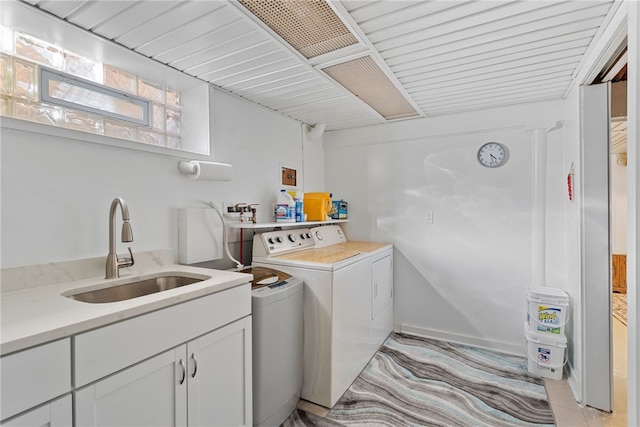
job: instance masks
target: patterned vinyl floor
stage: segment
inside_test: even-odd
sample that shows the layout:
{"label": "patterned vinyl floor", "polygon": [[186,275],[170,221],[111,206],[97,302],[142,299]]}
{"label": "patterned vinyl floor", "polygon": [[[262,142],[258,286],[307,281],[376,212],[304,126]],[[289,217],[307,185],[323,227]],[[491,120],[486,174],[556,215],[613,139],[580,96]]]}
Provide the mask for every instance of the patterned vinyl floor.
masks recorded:
{"label": "patterned vinyl floor", "polygon": [[324,418],[299,410],[295,412],[283,423],[283,427],[311,426],[466,426],[554,426],[554,420],[542,380],[527,371],[525,358],[462,345],[427,339],[399,333],[393,333],[338,402]]}

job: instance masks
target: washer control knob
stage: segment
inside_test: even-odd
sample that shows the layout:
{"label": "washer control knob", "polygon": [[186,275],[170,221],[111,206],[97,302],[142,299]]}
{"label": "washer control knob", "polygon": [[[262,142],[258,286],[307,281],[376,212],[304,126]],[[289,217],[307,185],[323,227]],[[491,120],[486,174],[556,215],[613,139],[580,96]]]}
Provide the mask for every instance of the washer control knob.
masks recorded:
{"label": "washer control knob", "polygon": [[316,238],[319,240],[323,240],[323,237],[321,233],[319,232],[321,231],[316,231]]}
{"label": "washer control knob", "polygon": [[275,239],[273,237],[269,237],[268,240],[268,241],[270,244],[274,244],[275,243]]}
{"label": "washer control knob", "polygon": [[309,238],[309,240],[312,236],[310,232],[308,232],[305,234],[306,238]]}
{"label": "washer control knob", "polygon": [[292,242],[295,242],[297,238],[295,234],[292,233],[288,235],[288,239]]}
{"label": "washer control knob", "polygon": [[278,243],[282,243],[283,242],[283,238],[281,236],[277,236],[276,239],[276,240]]}

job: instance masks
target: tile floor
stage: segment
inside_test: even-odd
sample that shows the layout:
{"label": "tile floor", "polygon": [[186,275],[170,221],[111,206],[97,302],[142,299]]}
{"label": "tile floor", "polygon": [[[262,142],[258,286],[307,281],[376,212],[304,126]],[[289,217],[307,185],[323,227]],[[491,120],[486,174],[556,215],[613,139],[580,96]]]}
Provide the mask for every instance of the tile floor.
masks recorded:
{"label": "tile floor", "polygon": [[614,411],[610,414],[580,405],[576,402],[566,380],[559,381],[545,380],[545,385],[554,416],[558,427],[627,427],[627,330],[626,326],[614,317],[613,321],[614,369]]}
{"label": "tile floor", "polygon": [[545,380],[545,386],[556,422],[557,427],[603,427],[598,411],[592,408],[579,405],[576,401],[566,379],[561,380]]}
{"label": "tile floor", "polygon": [[614,409],[612,414],[600,412],[600,417],[604,427],[626,427],[627,425],[627,332],[627,328],[624,324],[614,317],[613,322],[613,345],[614,349],[613,354],[614,392]]}

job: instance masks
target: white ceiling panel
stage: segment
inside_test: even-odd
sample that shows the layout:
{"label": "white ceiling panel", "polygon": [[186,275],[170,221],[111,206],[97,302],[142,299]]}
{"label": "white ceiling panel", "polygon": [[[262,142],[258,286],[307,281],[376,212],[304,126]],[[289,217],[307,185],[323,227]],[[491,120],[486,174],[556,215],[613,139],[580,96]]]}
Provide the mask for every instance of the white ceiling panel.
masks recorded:
{"label": "white ceiling panel", "polygon": [[66,18],[68,21],[87,29],[92,29],[105,22],[113,16],[121,13],[125,13],[126,10],[134,6],[136,2],[135,0],[129,1],[116,1],[92,3],[87,3],[85,7],[81,7],[75,10],[70,14]]}
{"label": "white ceiling panel", "polygon": [[[92,29],[92,31],[109,39],[117,41],[132,31],[152,20],[164,14],[173,14],[180,1],[152,1],[136,1],[133,6],[129,8],[109,16],[109,19]],[[133,46],[124,45],[133,49]]]}
{"label": "white ceiling panel", "polygon": [[247,32],[240,36],[229,40],[225,40],[218,44],[208,46],[189,55],[170,62],[171,65],[190,74],[191,72],[185,70],[190,70],[205,66],[209,62],[221,61],[230,56],[233,56],[247,49],[256,48],[262,48],[272,50],[277,50],[273,41],[267,40],[256,30]]}
{"label": "white ceiling panel", "polygon": [[588,46],[591,39],[587,37],[576,38],[572,35],[568,36],[542,40],[525,44],[478,52],[480,49],[471,49],[467,54],[459,51],[439,55],[437,62],[429,57],[418,61],[405,62],[401,65],[392,68],[398,78],[405,78],[437,70],[445,70],[449,71],[463,67],[489,65],[498,61],[503,62],[525,60],[526,58],[561,52],[576,48],[583,52]]}
{"label": "white ceiling panel", "polygon": [[613,0],[568,1],[560,0],[357,0],[333,1],[334,8],[362,42],[355,50],[331,53],[310,63],[236,1],[218,0],[71,1],[49,0],[29,0],[25,2],[158,61],[304,123],[325,123],[328,130],[384,123],[385,119],[344,88],[324,74],[322,68],[355,58],[349,54],[371,55],[381,62],[382,69],[422,116],[433,116],[534,101],[560,99],[565,95],[604,22],[618,4]]}
{"label": "white ceiling panel", "polygon": [[147,56],[159,58],[164,56],[173,51],[186,49],[190,52],[206,46],[220,43],[220,40],[227,40],[242,35],[244,30],[237,24],[241,17],[233,10],[219,3],[209,12],[198,17],[186,25],[177,26],[170,31],[166,31],[157,37],[140,46],[135,50]]}
{"label": "white ceiling panel", "polygon": [[254,39],[258,41],[263,40],[258,35],[258,29],[248,30],[241,25],[237,25],[237,21],[231,21],[229,24],[216,26],[210,32],[199,34],[195,36],[189,33],[184,37],[188,39],[185,43],[176,45],[172,43],[167,43],[164,49],[153,55],[149,56],[178,68],[180,62],[192,56],[197,57],[208,52],[212,56],[216,55],[217,50],[227,46],[232,47],[235,42],[239,39]]}
{"label": "white ceiling panel", "polygon": [[41,7],[51,13],[64,19],[68,17],[75,11],[85,7],[91,7],[90,1],[82,0],[84,1],[52,0],[30,1],[29,3],[35,4],[39,7]]}
{"label": "white ceiling panel", "polygon": [[[229,52],[219,57],[213,57],[205,62],[192,67],[185,68],[185,72],[206,79],[213,79],[226,76],[235,69],[252,68],[257,67],[266,62],[283,59],[287,59],[287,53],[274,43],[270,41],[266,41],[256,44],[240,47],[232,52]],[[205,76],[209,74],[211,74],[210,78]]]}
{"label": "white ceiling panel", "polygon": [[285,58],[265,64],[260,64],[260,67],[249,69],[241,69],[226,77],[217,78],[218,84],[227,87],[243,88],[246,89],[273,81],[284,79],[293,74],[298,74],[304,72],[311,72],[308,68],[301,64],[288,58]]}
{"label": "white ceiling panel", "polygon": [[188,29],[192,32],[191,23],[206,17],[221,6],[217,2],[203,1],[197,2],[187,2],[178,4],[167,13],[161,14],[130,31],[122,36],[117,38],[118,42],[137,50],[141,47],[152,42],[170,37],[173,32],[180,29]]}

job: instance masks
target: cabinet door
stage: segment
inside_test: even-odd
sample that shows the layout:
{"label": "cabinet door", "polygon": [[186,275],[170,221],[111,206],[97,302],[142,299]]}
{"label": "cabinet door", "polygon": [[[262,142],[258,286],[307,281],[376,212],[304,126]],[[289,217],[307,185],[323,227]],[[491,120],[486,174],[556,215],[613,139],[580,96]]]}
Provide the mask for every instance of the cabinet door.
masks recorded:
{"label": "cabinet door", "polygon": [[188,368],[188,426],[252,426],[252,394],[251,390],[252,378],[251,315],[246,317],[192,341],[187,344]]}
{"label": "cabinet door", "polygon": [[371,265],[372,272],[371,291],[372,295],[371,300],[371,327],[370,332],[373,352],[377,351],[386,339],[393,329],[393,259],[390,252],[388,255],[374,260]]}
{"label": "cabinet door", "polygon": [[112,376],[88,386],[75,392],[76,426],[109,426],[113,427],[154,426],[186,426],[186,401],[187,395],[186,346],[182,345],[122,371]]}
{"label": "cabinet door", "polygon": [[32,410],[22,415],[2,423],[2,427],[31,427],[36,426],[59,427],[68,427],[72,426],[72,401],[71,394],[67,395],[48,404]]}
{"label": "cabinet door", "polygon": [[372,319],[375,319],[392,304],[393,281],[393,274],[392,259],[391,254],[383,258],[376,260],[372,263]]}

